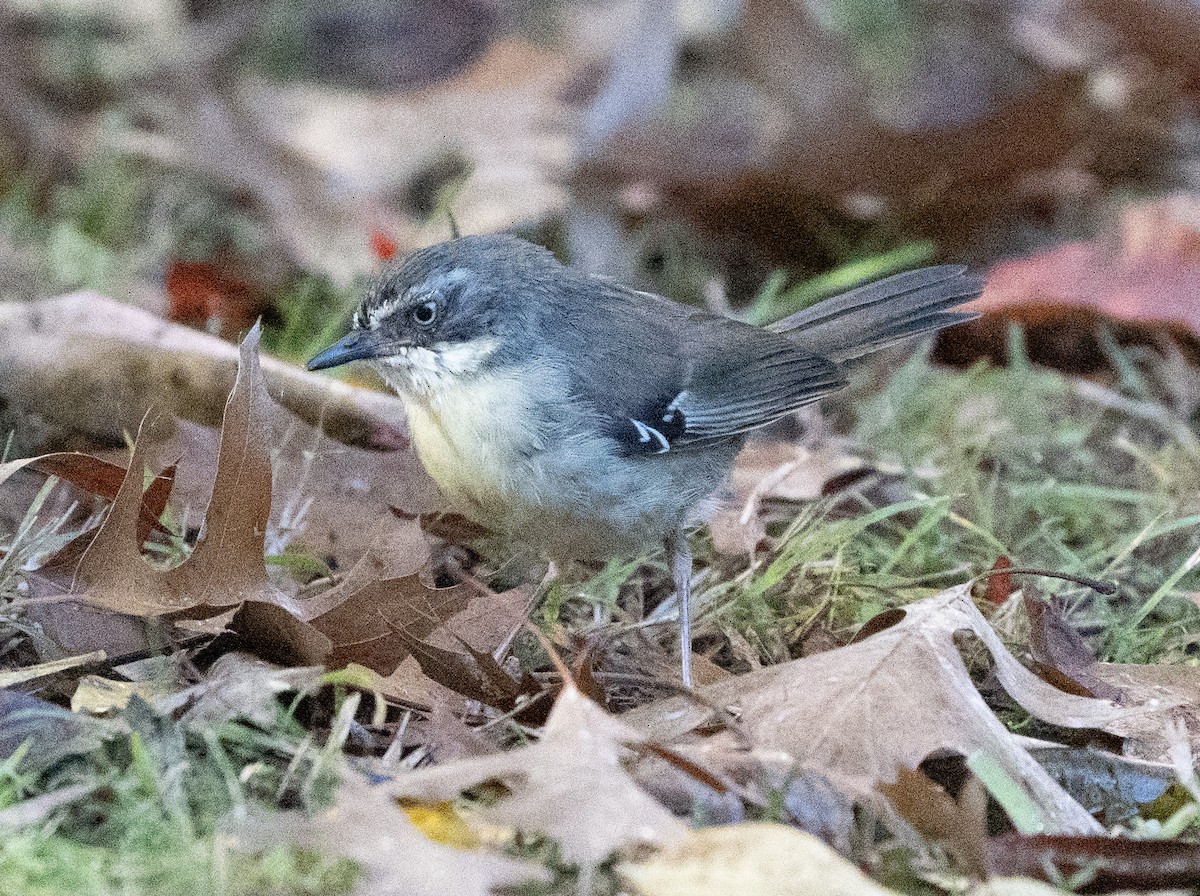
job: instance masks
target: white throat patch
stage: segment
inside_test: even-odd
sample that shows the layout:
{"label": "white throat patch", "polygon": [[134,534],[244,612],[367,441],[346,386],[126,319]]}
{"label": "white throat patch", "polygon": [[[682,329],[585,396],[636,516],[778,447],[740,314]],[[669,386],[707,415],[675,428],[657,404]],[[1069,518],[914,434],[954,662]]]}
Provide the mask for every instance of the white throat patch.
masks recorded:
{"label": "white throat patch", "polygon": [[400,347],[397,354],[377,359],[388,382],[399,391],[428,395],[452,385],[459,384],[462,378],[474,374],[498,348],[498,341],[489,337],[462,343],[436,343],[429,347],[409,346]]}

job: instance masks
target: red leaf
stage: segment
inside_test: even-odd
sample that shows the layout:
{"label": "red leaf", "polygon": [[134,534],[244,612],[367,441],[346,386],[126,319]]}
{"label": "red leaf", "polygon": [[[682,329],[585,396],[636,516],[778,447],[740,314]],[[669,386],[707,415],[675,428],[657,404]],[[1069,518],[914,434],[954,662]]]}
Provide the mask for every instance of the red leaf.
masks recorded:
{"label": "red leaf", "polygon": [[378,261],[385,262],[392,260],[396,255],[399,249],[398,242],[381,230],[376,229],[371,231],[369,239],[372,253]]}
{"label": "red leaf", "polygon": [[[990,603],[998,606],[1004,604],[1012,593],[1012,575],[1005,572],[998,572],[988,577],[984,599]],[[993,565],[992,571],[1010,569],[1012,565],[1011,560],[1005,556],[999,556]]]}

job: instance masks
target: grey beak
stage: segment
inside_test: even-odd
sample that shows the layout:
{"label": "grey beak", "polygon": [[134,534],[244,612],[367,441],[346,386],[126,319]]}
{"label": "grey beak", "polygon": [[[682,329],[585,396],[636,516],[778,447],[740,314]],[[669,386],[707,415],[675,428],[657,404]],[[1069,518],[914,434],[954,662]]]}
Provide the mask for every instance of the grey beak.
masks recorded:
{"label": "grey beak", "polygon": [[353,361],[375,358],[387,353],[386,345],[376,332],[369,330],[352,330],[335,343],[319,353],[307,362],[307,369],[311,371],[334,367]]}

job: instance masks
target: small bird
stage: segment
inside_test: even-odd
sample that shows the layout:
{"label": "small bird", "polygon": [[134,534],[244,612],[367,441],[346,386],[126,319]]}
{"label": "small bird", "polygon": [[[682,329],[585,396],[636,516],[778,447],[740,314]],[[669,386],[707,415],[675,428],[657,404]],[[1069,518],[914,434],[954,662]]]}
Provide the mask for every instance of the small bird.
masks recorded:
{"label": "small bird", "polygon": [[666,548],[680,607],[682,680],[691,686],[690,582],[692,562],[685,535],[687,528],[706,521],[721,503],[724,484],[747,434],[845,386],[845,363],[909,337],[929,333],[975,316],[947,310],[979,295],[983,284],[957,267],[937,266],[900,274],[816,304],[763,329],[703,311],[563,265],[548,251],[511,235],[464,236],[424,249],[383,270],[370,285],[345,336],[307,362],[310,371],[367,360],[399,394],[406,407],[412,438],[422,462],[453,507],[473,521],[540,549],[549,559],[599,561]]}

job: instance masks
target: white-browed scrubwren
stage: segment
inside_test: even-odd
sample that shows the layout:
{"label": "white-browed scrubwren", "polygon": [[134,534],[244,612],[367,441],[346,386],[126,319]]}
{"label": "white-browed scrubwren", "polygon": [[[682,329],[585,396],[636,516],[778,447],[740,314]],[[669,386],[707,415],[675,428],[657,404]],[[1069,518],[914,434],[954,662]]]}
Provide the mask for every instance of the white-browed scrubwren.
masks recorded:
{"label": "white-browed scrubwren", "polygon": [[981,283],[958,267],[932,267],[893,276],[816,304],[765,329],[723,318],[562,265],[546,250],[511,236],[470,236],[424,249],[379,273],[354,316],[351,332],[308,362],[311,370],[368,360],[403,398],[419,457],[454,508],[475,521],[537,547],[552,559],[604,560],[667,547],[679,599],[683,679],[690,685],[689,597],[691,566],[684,530],[707,519],[720,503],[722,486],[748,433],[843,387],[845,363],[911,336],[932,332],[974,316],[948,310],[979,295]]}

